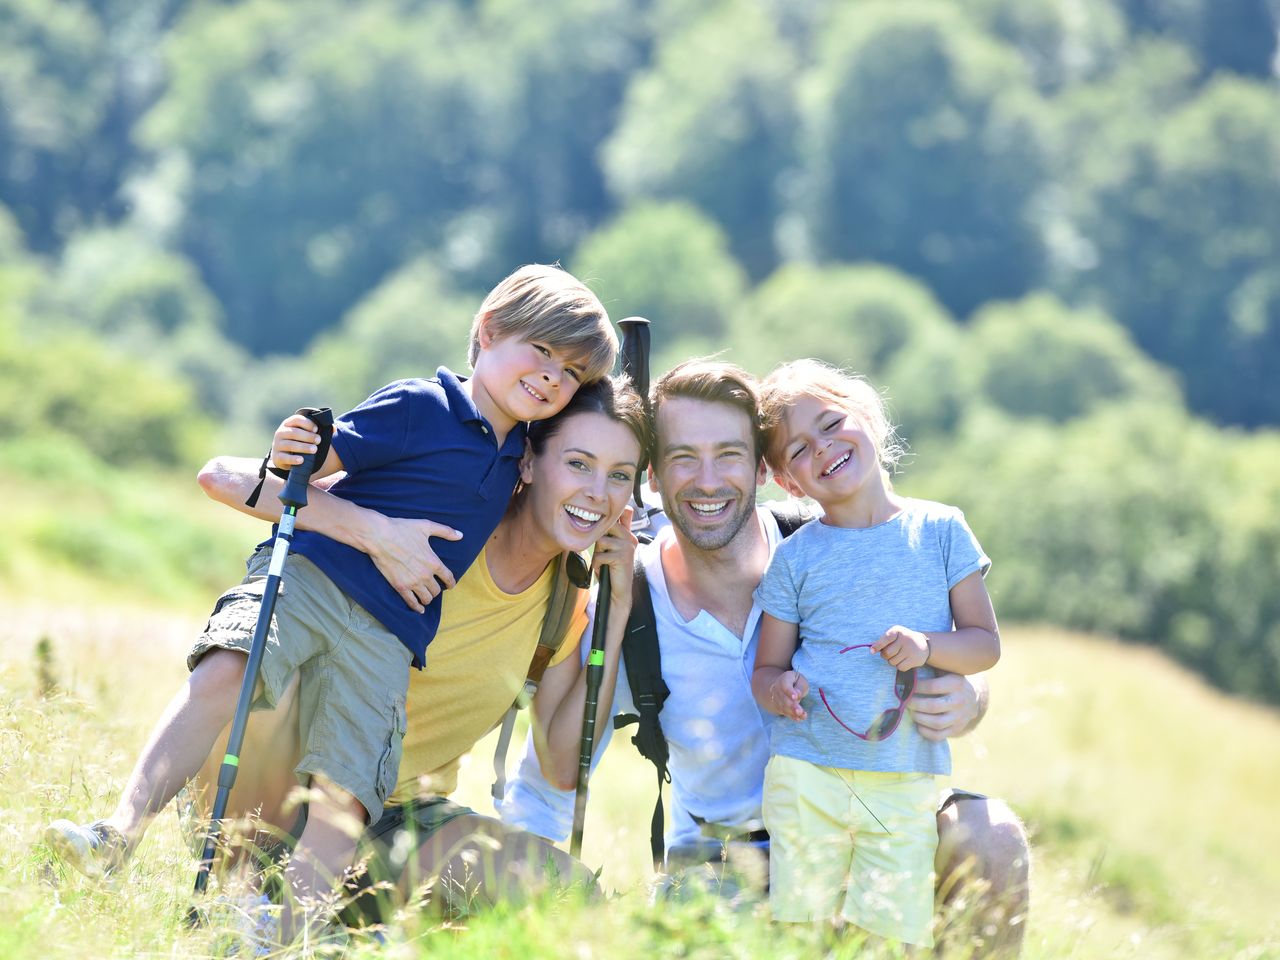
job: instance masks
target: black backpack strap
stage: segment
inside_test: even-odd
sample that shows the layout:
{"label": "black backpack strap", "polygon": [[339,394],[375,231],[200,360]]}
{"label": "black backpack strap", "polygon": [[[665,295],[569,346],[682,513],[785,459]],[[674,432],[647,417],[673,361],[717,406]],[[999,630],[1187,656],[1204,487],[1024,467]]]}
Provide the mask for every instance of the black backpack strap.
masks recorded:
{"label": "black backpack strap", "polygon": [[817,512],[809,507],[802,501],[792,498],[779,501],[769,501],[764,505],[773,515],[779,527],[781,534],[784,539],[790,536],[807,523],[813,520],[818,516]]}
{"label": "black backpack strap", "polygon": [[581,591],[590,585],[590,569],[581,555],[568,550],[557,560],[551,594],[542,623],[537,646],[534,650],[524,683],[515,700],[504,715],[494,757],[495,780],[490,790],[494,800],[501,800],[505,792],[506,774],[506,758],[517,713],[530,704],[547,667],[563,641],[577,607]]}
{"label": "black backpack strap", "polygon": [[614,717],[615,730],[636,722],[638,730],[631,740],[642,756],[655,765],[658,783],[658,793],[651,825],[651,851],[656,869],[660,869],[664,858],[664,820],[662,798],[663,784],[671,781],[668,767],[669,749],[661,728],[659,713],[670,692],[661,676],[661,661],[655,613],[643,565],[637,559],[633,580],[632,607],[622,644],[622,655],[632,699],[638,713]]}

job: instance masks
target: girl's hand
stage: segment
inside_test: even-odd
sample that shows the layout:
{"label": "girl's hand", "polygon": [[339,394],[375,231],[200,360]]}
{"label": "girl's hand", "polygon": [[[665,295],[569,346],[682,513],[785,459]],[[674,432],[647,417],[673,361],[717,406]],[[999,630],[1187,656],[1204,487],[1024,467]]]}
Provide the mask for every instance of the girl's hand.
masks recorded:
{"label": "girl's hand", "polygon": [[272,462],[278,469],[287,470],[302,463],[304,455],[313,454],[318,451],[320,437],[316,425],[308,418],[299,414],[294,414],[285,419],[274,433],[270,454]]}
{"label": "girl's hand", "polygon": [[768,706],[777,715],[790,718],[798,721],[806,719],[807,713],[801,705],[801,701],[809,690],[809,685],[805,677],[795,670],[787,670],[782,673],[770,684]]}
{"label": "girl's hand", "polygon": [[890,664],[899,670],[907,670],[925,665],[929,656],[930,648],[929,642],[923,633],[898,625],[889,628],[871,647],[871,652],[879,654]]}
{"label": "girl's hand", "polygon": [[610,570],[610,601],[612,608],[631,610],[635,550],[638,545],[638,538],[629,530],[633,509],[629,504],[623,510],[617,522],[604,533],[595,545],[592,557],[592,570],[598,573],[601,567],[607,564]]}

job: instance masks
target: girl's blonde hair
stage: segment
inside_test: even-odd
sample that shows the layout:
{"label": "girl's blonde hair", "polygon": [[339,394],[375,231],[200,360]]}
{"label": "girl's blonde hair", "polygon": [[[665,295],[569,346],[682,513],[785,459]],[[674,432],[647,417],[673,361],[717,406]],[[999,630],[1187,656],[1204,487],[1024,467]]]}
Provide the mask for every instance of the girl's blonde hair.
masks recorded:
{"label": "girl's blonde hair", "polygon": [[486,296],[474,318],[470,334],[469,361],[473,367],[480,352],[479,333],[483,324],[497,340],[513,335],[525,340],[536,340],[581,361],[583,369],[583,383],[592,383],[607,375],[613,368],[618,349],[618,341],[605,308],[593,292],[582,282],[559,266],[534,264],[521,267],[505,278]]}
{"label": "girl's blonde hair", "polygon": [[907,449],[891,422],[884,396],[864,378],[816,359],[803,359],[785,363],[774,369],[761,384],[761,418],[765,436],[765,460],[775,473],[787,475],[783,452],[785,418],[790,407],[801,397],[810,397],[848,412],[861,420],[872,438],[880,465],[889,473],[895,468]]}

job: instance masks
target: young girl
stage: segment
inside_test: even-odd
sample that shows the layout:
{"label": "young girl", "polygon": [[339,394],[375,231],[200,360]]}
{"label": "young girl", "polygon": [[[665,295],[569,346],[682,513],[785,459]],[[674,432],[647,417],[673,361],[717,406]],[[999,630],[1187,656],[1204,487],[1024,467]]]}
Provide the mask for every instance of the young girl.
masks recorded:
{"label": "young girl", "polygon": [[941,671],[968,674],[989,669],[1000,656],[996,618],[982,578],[991,565],[957,508],[894,493],[887,472],[902,452],[880,396],[866,381],[817,361],[805,360],[779,366],[764,382],[762,399],[767,461],[784,490],[817,501],[825,515],[781,543],[755,595],[764,613],[751,689],[762,709],[778,717],[771,724],[763,813],[771,838],[771,905],[775,919],[792,922],[826,920],[851,923],[874,935],[920,946],[931,946],[938,776],[951,772],[947,743],[927,741],[904,714],[917,679]]}

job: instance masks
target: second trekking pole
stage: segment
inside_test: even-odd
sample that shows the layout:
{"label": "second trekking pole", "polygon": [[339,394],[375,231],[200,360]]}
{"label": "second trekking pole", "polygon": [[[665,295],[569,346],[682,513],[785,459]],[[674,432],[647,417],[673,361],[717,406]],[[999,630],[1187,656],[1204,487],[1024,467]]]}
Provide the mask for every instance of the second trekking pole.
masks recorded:
{"label": "second trekking pole", "polygon": [[[570,853],[575,858],[580,857],[588,796],[588,787],[595,742],[595,730],[599,693],[604,671],[606,634],[610,603],[610,572],[608,566],[601,565],[591,643],[586,665],[586,689]],[[621,349],[622,371],[629,376],[642,398],[647,398],[648,382],[649,327],[647,319],[631,317],[618,322],[623,332]],[[636,510],[644,509],[640,500],[640,472],[644,467],[642,450],[642,461],[637,472],[635,490]]]}
{"label": "second trekking pole", "polygon": [[[307,504],[307,492],[310,476],[317,466],[315,453],[304,456],[302,463],[291,468],[284,488],[279,495],[283,508],[273,542],[271,558],[259,612],[233,719],[217,781],[217,790],[211,814],[211,818],[195,880],[194,891],[197,896],[205,891],[215,855],[221,825],[237,775],[243,742],[284,568],[292,540],[298,511]],[[330,408],[308,409],[298,411],[313,420],[322,434],[332,430],[333,418]],[[197,921],[198,915],[194,906],[187,919]]]}

